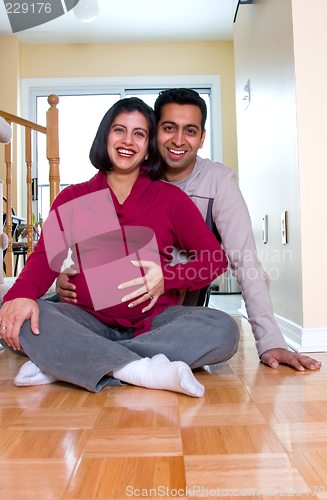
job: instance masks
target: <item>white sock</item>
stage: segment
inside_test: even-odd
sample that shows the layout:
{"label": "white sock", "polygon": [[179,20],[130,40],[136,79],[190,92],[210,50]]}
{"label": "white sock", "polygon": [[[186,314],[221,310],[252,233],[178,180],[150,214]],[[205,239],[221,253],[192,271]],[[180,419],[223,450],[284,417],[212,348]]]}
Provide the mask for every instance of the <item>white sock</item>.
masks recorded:
{"label": "white sock", "polygon": [[164,354],[158,354],[151,358],[143,358],[130,363],[119,369],[113,371],[113,377],[133,385],[154,389],[168,390],[186,394],[195,397],[202,397],[204,393],[204,387],[197,381],[188,365],[181,361],[170,362]]}
{"label": "white sock", "polygon": [[53,383],[57,381],[54,377],[41,371],[38,366],[33,363],[31,360],[22,365],[19,371],[14,380],[14,384],[17,386],[26,386],[41,385]]}

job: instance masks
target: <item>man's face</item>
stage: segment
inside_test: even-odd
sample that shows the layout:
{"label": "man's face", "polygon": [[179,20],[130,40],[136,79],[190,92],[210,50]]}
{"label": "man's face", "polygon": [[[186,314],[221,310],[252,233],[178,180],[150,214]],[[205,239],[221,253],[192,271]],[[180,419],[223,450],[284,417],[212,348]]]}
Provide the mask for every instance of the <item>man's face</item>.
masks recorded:
{"label": "man's face", "polygon": [[174,103],[163,105],[161,116],[158,123],[157,140],[159,152],[165,163],[165,176],[167,180],[179,180],[188,176],[192,171],[195,165],[196,157],[198,150],[202,148],[205,137],[205,131],[201,135],[201,124],[202,114],[200,108],[195,105],[181,105]]}

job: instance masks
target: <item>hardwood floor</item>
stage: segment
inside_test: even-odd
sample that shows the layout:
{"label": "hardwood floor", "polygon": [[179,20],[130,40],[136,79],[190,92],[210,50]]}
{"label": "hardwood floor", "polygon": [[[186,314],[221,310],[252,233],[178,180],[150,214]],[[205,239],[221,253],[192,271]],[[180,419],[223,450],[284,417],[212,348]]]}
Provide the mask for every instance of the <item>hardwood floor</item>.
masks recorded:
{"label": "hardwood floor", "polygon": [[152,391],[131,386],[106,388],[96,395],[63,383],[34,387],[20,388],[13,386],[13,379],[24,359],[4,351],[0,351],[0,498],[4,500],[103,500],[139,497],[179,498],[192,497],[202,498],[223,496],[265,499],[269,497],[317,498],[327,500],[327,353],[315,354],[324,364],[319,372],[297,372],[285,366],[273,370],[259,363],[249,326],[245,319],[237,318],[242,328],[242,341],[237,355],[229,362],[195,371],[197,379],[206,386],[205,396],[200,399],[163,391]]}

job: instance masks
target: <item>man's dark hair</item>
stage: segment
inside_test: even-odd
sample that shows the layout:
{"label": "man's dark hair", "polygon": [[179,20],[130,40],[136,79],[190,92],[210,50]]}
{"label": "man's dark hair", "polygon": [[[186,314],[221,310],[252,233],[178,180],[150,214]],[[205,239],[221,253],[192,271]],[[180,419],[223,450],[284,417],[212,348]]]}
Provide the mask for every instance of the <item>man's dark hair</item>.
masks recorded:
{"label": "man's dark hair", "polygon": [[175,103],[181,105],[194,105],[199,107],[201,111],[202,115],[201,126],[201,135],[205,129],[205,124],[207,116],[207,107],[205,102],[196,91],[186,88],[175,88],[173,89],[168,89],[160,92],[158,97],[155,102],[154,109],[157,121],[158,123],[160,121],[163,106],[167,104]]}
{"label": "man's dark hair", "polygon": [[100,124],[90,150],[89,158],[94,167],[100,170],[108,171],[112,171],[113,167],[108,154],[107,147],[107,142],[110,129],[115,119],[119,114],[137,112],[141,113],[146,119],[148,123],[149,131],[148,159],[143,161],[143,165],[147,167],[145,174],[153,180],[161,179],[163,174],[163,164],[160,158],[157,148],[156,139],[157,129],[155,116],[152,108],[145,103],[141,99],[134,97],[118,100],[107,112],[104,116]]}

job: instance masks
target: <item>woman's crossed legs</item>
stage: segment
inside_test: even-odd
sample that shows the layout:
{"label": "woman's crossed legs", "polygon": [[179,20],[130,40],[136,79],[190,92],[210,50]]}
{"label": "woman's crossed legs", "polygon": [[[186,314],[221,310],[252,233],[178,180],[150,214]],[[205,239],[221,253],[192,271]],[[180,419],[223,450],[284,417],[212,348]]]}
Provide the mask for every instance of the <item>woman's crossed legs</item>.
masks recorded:
{"label": "woman's crossed legs", "polygon": [[[189,367],[194,368],[227,360],[235,354],[239,340],[239,329],[234,319],[225,313],[207,308],[178,306],[169,307],[153,319],[150,331],[134,338],[134,330],[121,327],[111,327],[102,323],[92,315],[71,304],[49,302],[42,300],[38,300],[40,311],[40,333],[37,337],[31,332],[29,320],[25,322],[21,330],[20,339],[24,351],[33,362],[27,372],[38,370],[46,377],[42,383],[60,380],[75,384],[93,392],[97,392],[106,385],[120,384],[120,380],[132,384],[150,388],[171,390],[198,397],[203,395],[204,387],[196,381]],[[31,385],[26,377],[24,373],[20,385]],[[41,379],[38,371],[36,381]]]}

